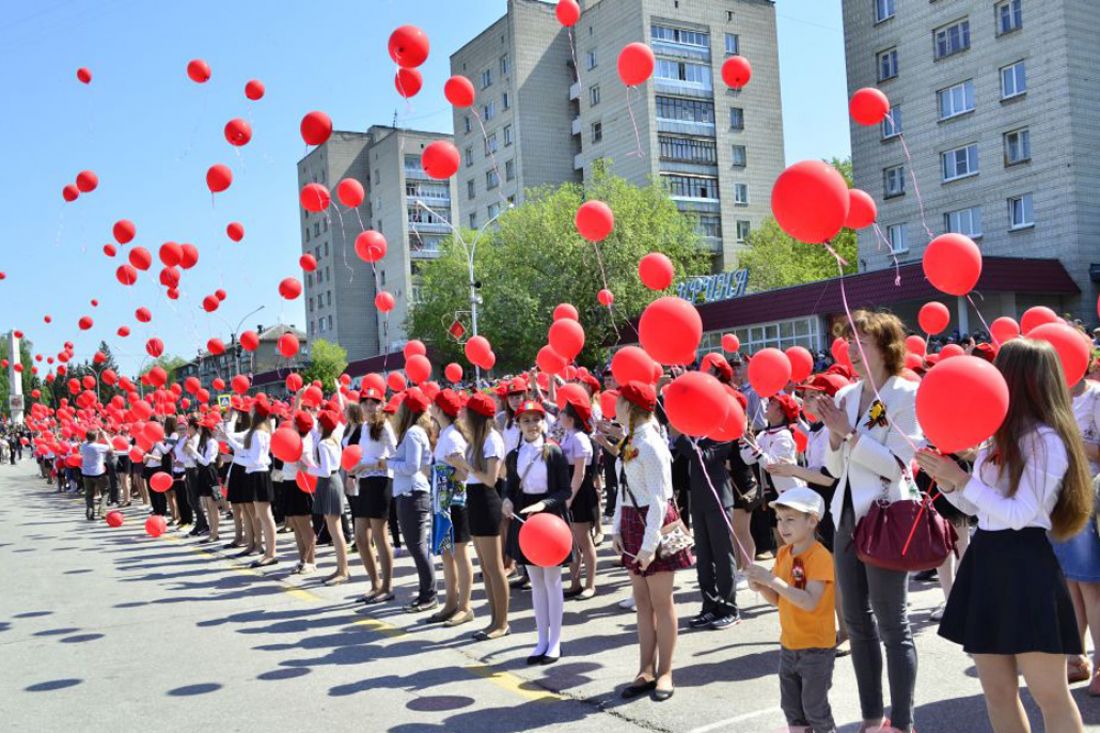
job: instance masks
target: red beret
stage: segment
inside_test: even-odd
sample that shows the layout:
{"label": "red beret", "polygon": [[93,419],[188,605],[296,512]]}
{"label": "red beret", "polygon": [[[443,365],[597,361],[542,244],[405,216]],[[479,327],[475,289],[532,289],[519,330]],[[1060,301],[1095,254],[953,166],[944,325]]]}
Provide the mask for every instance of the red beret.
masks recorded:
{"label": "red beret", "polygon": [[447,388],[442,390],[435,396],[434,403],[441,411],[452,419],[457,417],[461,408],[461,400],[458,394],[451,389]]}
{"label": "red beret", "polygon": [[309,413],[298,409],[293,416],[293,422],[295,427],[300,434],[305,434],[312,430],[314,425],[314,419]]}
{"label": "red beret", "polygon": [[836,373],[824,373],[815,375],[805,383],[798,387],[805,391],[814,391],[823,392],[830,397],[835,396],[839,390],[849,385],[850,381],[841,375]]}
{"label": "red beret", "polygon": [[395,395],[390,400],[383,408],[383,412],[389,414],[396,414],[400,400],[399,396]]}
{"label": "red beret", "polygon": [[478,392],[469,398],[466,404],[467,409],[488,418],[494,418],[496,411],[496,406],[492,398],[484,393]]}
{"label": "red beret", "polygon": [[317,420],[323,430],[327,432],[334,431],[340,420],[338,413],[329,410],[325,410],[319,413]]}
{"label": "red beret", "polygon": [[359,398],[360,402],[368,400],[384,401],[384,395],[380,390],[374,387],[368,387],[360,392]]}
{"label": "red beret", "polygon": [[252,409],[253,414],[262,419],[266,419],[271,413],[271,406],[266,399],[261,399],[258,397],[253,400]]}
{"label": "red beret", "polygon": [[717,371],[720,378],[726,381],[732,379],[732,368],[727,360],[719,354],[715,352],[711,352],[704,355],[701,364],[701,371],[706,371],[713,368]]}
{"label": "red beret", "polygon": [[507,382],[507,394],[526,393],[529,389],[529,384],[523,377],[516,377]]}
{"label": "red beret", "polygon": [[656,403],[656,393],[653,386],[637,380],[633,380],[619,386],[619,392],[622,397],[631,403],[647,411],[651,412],[655,409]]}
{"label": "red beret", "polygon": [[426,395],[417,387],[408,388],[404,393],[404,402],[411,411],[418,413],[424,413],[428,408],[430,403]]}
{"label": "red beret", "polygon": [[992,362],[995,358],[996,352],[993,346],[987,343],[981,343],[976,346],[972,354],[989,362]]}
{"label": "red beret", "polygon": [[578,375],[578,381],[589,387],[593,393],[599,392],[601,388],[601,385],[598,379],[590,373],[585,373]]}

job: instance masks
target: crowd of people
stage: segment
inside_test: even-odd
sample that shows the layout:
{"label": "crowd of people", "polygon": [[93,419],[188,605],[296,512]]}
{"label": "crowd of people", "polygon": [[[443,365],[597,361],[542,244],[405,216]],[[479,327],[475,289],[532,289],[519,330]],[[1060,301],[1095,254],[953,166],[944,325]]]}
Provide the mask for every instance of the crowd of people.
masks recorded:
{"label": "crowd of people", "polygon": [[[1100,461],[1100,384],[1086,379],[1067,387],[1056,352],[1048,343],[1020,337],[999,345],[968,343],[970,355],[992,361],[1010,389],[1008,416],[989,442],[944,456],[925,440],[915,412],[916,392],[927,363],[907,368],[906,329],[887,312],[856,311],[846,329],[849,365],[832,365],[766,399],[748,384],[741,355],[706,354],[697,367],[731,388],[746,417],[738,440],[694,439],[677,431],[663,410],[662,388],[683,370],[671,368],[655,384],[577,370],[571,380],[531,373],[504,379],[491,388],[465,390],[410,387],[388,398],[383,385],[336,386],[327,400],[316,386],[303,386],[285,404],[262,395],[234,397],[229,410],[152,416],[158,438],[144,449],[125,424],[89,425],[79,446],[79,466],[56,448],[62,436],[35,434],[42,475],[63,491],[85,491],[87,519],[103,516],[105,502],[125,506],[139,500],[177,530],[236,551],[258,568],[278,565],[281,535],[293,534],[299,576],[319,572],[317,544],[334,545],[324,584],[344,584],[354,575],[352,551],[370,582],[362,604],[399,604],[428,622],[456,628],[486,617],[472,637],[482,640],[508,636],[510,593],[529,588],[538,631],[526,663],[550,666],[569,651],[562,615],[566,599],[584,602],[601,592],[595,549],[608,540],[630,577],[633,594],[619,605],[637,613],[638,667],[620,695],[667,700],[674,695],[674,655],[679,624],[673,599],[676,572],[695,568],[699,606],[688,627],[718,631],[739,624],[738,591],[756,591],[779,609],[779,698],[791,731],[836,731],[829,698],[835,659],[851,655],[865,731],[912,731],[918,658],[909,619],[908,596],[914,573],[875,565],[852,549],[863,519],[878,505],[926,495],[958,534],[957,552],[915,580],[938,579],[945,593],[938,632],[973,657],[996,731],[1029,731],[1016,680],[1022,674],[1050,732],[1084,729],[1068,684],[1088,680],[1088,694],[1100,696],[1100,667],[1085,657],[1086,635],[1100,651],[1100,545],[1095,508]],[[548,565],[518,541],[524,523],[546,512],[570,527],[572,549],[558,565]],[[393,581],[395,554],[404,551],[416,566],[416,583],[400,601]],[[471,603],[475,555],[486,600],[484,609]]]}

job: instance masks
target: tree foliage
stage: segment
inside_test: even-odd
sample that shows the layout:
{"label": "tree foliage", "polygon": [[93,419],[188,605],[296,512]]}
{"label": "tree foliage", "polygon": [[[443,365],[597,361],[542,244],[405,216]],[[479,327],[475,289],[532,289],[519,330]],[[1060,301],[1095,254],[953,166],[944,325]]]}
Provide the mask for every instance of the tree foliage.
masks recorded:
{"label": "tree foliage", "polygon": [[[708,272],[710,258],[701,247],[691,218],[680,213],[665,191],[655,184],[640,188],[598,169],[588,185],[567,184],[528,191],[527,202],[500,215],[497,229],[488,228],[479,233],[462,231],[462,240],[471,244],[477,239],[474,268],[481,303],[478,308],[478,331],[491,342],[497,357],[497,371],[515,371],[529,367],[545,342],[554,307],[563,302],[576,306],[586,333],[586,345],[577,362],[591,366],[606,358],[606,348],[642,309],[661,294],[646,289],[637,278],[637,261],[648,252],[662,252],[674,262],[677,279]],[[407,326],[410,337],[422,339],[445,361],[465,362],[461,345],[446,332],[457,315],[469,332],[471,326],[466,247],[453,237],[443,244],[440,257],[422,269],[422,300],[411,312]],[[606,202],[615,214],[615,229],[607,239],[595,245],[579,237],[573,221],[578,207],[589,198]],[[606,286],[616,298],[611,310],[598,304],[595,296]]]}
{"label": "tree foliage", "polygon": [[310,364],[300,373],[306,385],[318,379],[327,391],[345,370],[348,364],[346,349],[339,345],[322,339],[316,339],[310,345]]}
{"label": "tree foliage", "polygon": [[[839,275],[836,259],[824,246],[807,244],[798,241],[783,232],[772,217],[768,217],[761,226],[749,234],[746,249],[738,255],[739,266],[749,269],[749,288],[753,291],[763,291],[831,278]],[[842,229],[832,242],[832,247],[848,263],[844,268],[844,274],[856,273],[858,252],[856,233],[849,229]],[[834,159],[830,163],[840,171],[851,188],[852,182],[851,161]]]}

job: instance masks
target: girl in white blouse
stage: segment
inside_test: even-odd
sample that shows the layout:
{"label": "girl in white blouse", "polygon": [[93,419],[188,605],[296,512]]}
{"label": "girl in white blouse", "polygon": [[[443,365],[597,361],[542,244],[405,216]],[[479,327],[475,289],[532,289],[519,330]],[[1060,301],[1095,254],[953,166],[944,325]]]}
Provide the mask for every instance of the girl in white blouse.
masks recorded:
{"label": "girl in white blouse", "polygon": [[324,580],[325,585],[335,585],[347,582],[350,577],[347,547],[340,521],[344,507],[344,493],[340,478],[341,462],[341,450],[336,433],[340,418],[337,413],[325,410],[319,413],[316,421],[320,434],[312,455],[308,456],[303,452],[302,462],[310,475],[317,477],[312,509],[314,515],[322,516],[332,539],[338,568]]}
{"label": "girl in white blouse", "polygon": [[917,453],[917,460],[954,505],[978,518],[978,529],[963,559],[939,629],[940,635],[962,645],[974,658],[992,725],[996,732],[1030,730],[1019,697],[1017,675],[1022,673],[1033,698],[1039,704],[1047,731],[1082,731],[1082,720],[1066,683],[1065,654],[1081,654],[1081,642],[1066,584],[1047,536],[1062,540],[1080,531],[1091,514],[1093,500],[1084,447],[1070,407],[1070,400],[1056,352],[1047,342],[1016,338],[1003,344],[995,362],[1009,387],[1010,402],[1006,418],[989,443],[980,451],[971,476],[950,459],[928,450]]}
{"label": "girl in white blouse", "polygon": [[387,527],[393,495],[393,473],[386,466],[387,459],[394,454],[396,447],[395,433],[383,410],[383,395],[379,389],[371,387],[363,390],[360,395],[360,406],[363,410],[364,420],[359,437],[359,443],[362,453],[360,465],[355,469],[359,483],[359,503],[364,519],[356,517],[356,531],[358,536],[360,522],[368,523],[364,535],[365,547],[371,547],[372,541],[377,550],[380,569],[380,582],[377,590],[364,597],[363,602],[371,605],[393,600],[393,565],[394,553]]}

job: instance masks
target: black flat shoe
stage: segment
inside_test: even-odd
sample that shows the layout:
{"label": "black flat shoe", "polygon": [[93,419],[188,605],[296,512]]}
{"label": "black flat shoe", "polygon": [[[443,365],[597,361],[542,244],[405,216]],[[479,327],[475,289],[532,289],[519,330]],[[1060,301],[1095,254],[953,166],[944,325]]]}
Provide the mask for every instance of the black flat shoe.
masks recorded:
{"label": "black flat shoe", "polygon": [[526,663],[529,665],[537,665],[542,664],[544,659],[547,657],[544,653],[539,655],[532,655],[527,658]]}
{"label": "black flat shoe", "polygon": [[676,688],[670,688],[666,690],[658,689],[654,689],[652,697],[654,701],[660,702],[665,701],[673,697]]}
{"label": "black flat shoe", "polygon": [[633,683],[624,688],[621,694],[622,698],[628,700],[633,699],[650,692],[656,690],[656,680],[652,680],[641,684]]}
{"label": "black flat shoe", "polygon": [[556,656],[544,655],[539,662],[540,665],[545,666],[553,664],[559,661],[560,656]]}

